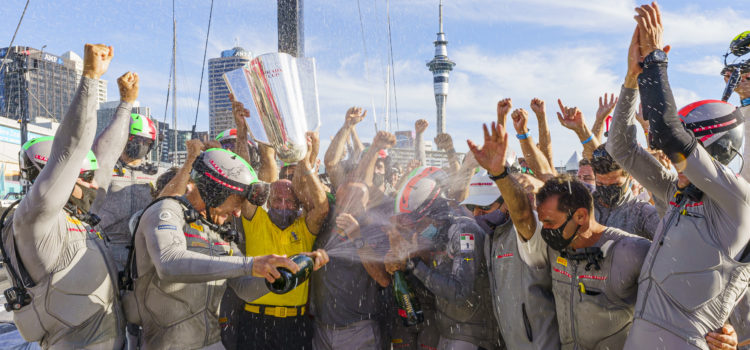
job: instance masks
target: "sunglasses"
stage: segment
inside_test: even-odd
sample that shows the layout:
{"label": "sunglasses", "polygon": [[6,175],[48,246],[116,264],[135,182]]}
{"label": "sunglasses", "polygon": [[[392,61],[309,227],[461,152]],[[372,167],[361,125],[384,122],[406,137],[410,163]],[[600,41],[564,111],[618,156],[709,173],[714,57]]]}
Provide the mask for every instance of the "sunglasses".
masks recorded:
{"label": "sunglasses", "polygon": [[79,178],[86,182],[91,182],[93,181],[95,172],[92,170],[86,170],[88,171],[84,171],[79,174]]}

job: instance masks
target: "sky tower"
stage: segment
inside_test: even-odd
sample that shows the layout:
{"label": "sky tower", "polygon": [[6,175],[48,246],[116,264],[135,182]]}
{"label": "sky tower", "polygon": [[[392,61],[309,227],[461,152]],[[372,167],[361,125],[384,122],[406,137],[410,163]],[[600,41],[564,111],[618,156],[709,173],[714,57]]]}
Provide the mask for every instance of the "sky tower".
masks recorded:
{"label": "sky tower", "polygon": [[440,0],[439,9],[439,31],[437,34],[437,39],[434,43],[435,47],[435,57],[426,65],[433,74],[434,92],[437,110],[437,133],[446,133],[446,122],[445,115],[449,81],[449,75],[455,65],[456,64],[447,57],[447,42],[443,31],[442,12],[442,0]]}

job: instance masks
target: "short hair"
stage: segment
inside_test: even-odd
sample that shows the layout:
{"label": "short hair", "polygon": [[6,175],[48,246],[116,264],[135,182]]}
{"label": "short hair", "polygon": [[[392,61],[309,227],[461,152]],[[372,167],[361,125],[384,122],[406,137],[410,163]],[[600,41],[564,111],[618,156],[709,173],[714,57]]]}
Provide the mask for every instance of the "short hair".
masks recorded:
{"label": "short hair", "polygon": [[580,160],[578,164],[579,168],[585,166],[591,166],[591,163],[589,159],[584,158]]}
{"label": "short hair", "polygon": [[158,177],[156,181],[156,188],[152,192],[152,197],[157,198],[159,194],[163,191],[166,186],[176,175],[180,168],[178,167],[172,167],[160,175]]}
{"label": "short hair", "polygon": [[618,170],[622,170],[624,175],[627,176],[628,174],[611,156],[606,149],[606,143],[604,143],[594,150],[591,162],[591,165],[595,174],[606,174]]}
{"label": "short hair", "polygon": [[537,208],[546,200],[553,197],[558,197],[557,210],[571,214],[580,208],[588,209],[589,214],[593,215],[594,204],[593,203],[593,198],[589,190],[585,185],[570,174],[560,174],[546,181],[536,195]]}

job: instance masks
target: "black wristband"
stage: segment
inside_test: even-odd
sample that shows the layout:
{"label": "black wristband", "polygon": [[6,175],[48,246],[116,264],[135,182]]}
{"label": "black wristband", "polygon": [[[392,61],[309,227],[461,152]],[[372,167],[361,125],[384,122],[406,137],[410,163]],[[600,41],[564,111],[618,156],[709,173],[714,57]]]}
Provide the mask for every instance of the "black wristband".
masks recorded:
{"label": "black wristband", "polygon": [[490,179],[493,181],[498,181],[496,180],[502,179],[509,175],[508,167],[506,166],[504,169],[503,173],[502,173],[498,175],[494,175],[488,174]]}

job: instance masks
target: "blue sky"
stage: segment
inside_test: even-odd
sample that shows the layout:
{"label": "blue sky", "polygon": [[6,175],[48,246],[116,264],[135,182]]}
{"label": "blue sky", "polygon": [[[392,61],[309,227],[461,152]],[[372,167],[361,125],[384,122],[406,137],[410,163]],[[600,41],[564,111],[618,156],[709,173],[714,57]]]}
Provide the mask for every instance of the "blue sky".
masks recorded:
{"label": "blue sky", "polygon": [[[571,132],[559,126],[554,113],[557,98],[583,109],[589,123],[593,123],[598,96],[606,92],[618,93],[625,70],[627,46],[635,24],[632,18],[636,1],[624,0],[572,1],[553,0],[445,0],[444,26],[449,42],[449,55],[457,64],[451,77],[447,126],[459,150],[466,151],[465,138],[481,141],[481,123],[494,120],[497,99],[513,97],[514,107],[527,108],[532,97],[546,99],[557,166],[581,147]],[[141,75],[140,104],[150,106],[156,119],[163,119],[171,51],[171,1],[87,1],[32,1],[15,43],[59,54],[72,50],[81,55],[84,42],[104,42],[115,47],[115,58],[107,75],[110,101],[118,98],[115,78],[129,69]],[[385,104],[385,81],[388,46],[385,0],[359,1],[363,18],[361,24],[356,0],[305,1],[306,55],[317,58],[322,120],[321,136],[323,150],[342,123],[346,108],[355,104],[371,111],[357,130],[365,140],[374,135],[373,106],[382,128]],[[660,1],[665,21],[665,42],[672,45],[670,56],[670,78],[679,106],[700,99],[719,98],[722,92],[721,57],[733,36],[750,28],[750,0],[720,1],[675,1]],[[392,130],[413,128],[414,121],[422,116],[432,123],[426,138],[435,137],[435,111],[430,72],[424,67],[434,54],[433,40],[437,31],[438,0],[392,0],[390,11],[399,123],[391,110]],[[208,48],[209,59],[238,44],[256,55],[276,51],[276,0],[216,1]],[[210,1],[178,1],[176,11],[178,31],[178,128],[189,129],[195,116],[203,50]],[[0,48],[8,45],[25,0],[4,0],[0,12],[4,24],[0,28]],[[198,130],[208,130],[207,83],[205,79],[198,117]],[[532,116],[529,129],[536,136],[536,122]],[[363,46],[363,25],[367,54]],[[730,102],[738,103],[736,94]]]}

